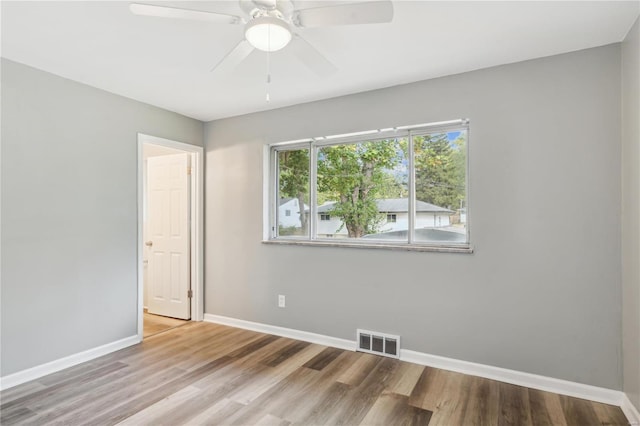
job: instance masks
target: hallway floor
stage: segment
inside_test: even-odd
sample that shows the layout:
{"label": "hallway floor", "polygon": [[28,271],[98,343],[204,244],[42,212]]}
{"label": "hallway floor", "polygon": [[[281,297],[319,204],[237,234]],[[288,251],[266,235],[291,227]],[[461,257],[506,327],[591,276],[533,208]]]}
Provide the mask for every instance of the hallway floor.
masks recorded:
{"label": "hallway floor", "polygon": [[151,314],[145,309],[144,313],[143,326],[143,339],[159,333],[181,326],[189,322],[188,320],[184,320]]}

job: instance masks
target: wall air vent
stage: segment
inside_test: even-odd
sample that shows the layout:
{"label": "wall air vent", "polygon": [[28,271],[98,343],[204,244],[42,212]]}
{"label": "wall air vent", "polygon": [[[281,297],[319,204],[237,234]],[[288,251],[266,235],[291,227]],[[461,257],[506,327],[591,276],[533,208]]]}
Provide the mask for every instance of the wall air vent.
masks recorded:
{"label": "wall air vent", "polygon": [[400,336],[365,330],[361,329],[357,329],[357,333],[358,351],[386,356],[394,358],[399,358],[400,344]]}

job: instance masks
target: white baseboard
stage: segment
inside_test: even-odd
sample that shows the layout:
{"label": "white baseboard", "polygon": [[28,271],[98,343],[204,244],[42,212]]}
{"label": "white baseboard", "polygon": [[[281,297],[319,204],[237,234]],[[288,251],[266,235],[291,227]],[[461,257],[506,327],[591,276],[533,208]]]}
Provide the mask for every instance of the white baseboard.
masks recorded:
{"label": "white baseboard", "polygon": [[356,347],[355,341],[337,338],[288,328],[264,324],[217,315],[209,314],[204,314],[204,321],[214,323],[275,335],[318,344],[326,346],[334,347],[346,350],[355,351]]}
{"label": "white baseboard", "polygon": [[559,379],[508,369],[465,361],[417,352],[409,350],[400,350],[400,360],[428,366],[471,375],[536,389],[613,405],[621,405],[623,392],[615,390]]}
{"label": "white baseboard", "polygon": [[[423,353],[409,350],[401,349],[399,360],[490,379],[526,387],[589,400],[614,405],[620,406],[633,426],[639,426],[637,412],[624,393],[620,391],[599,387],[513,370]],[[218,315],[204,314],[204,321],[301,340],[348,350],[356,350],[356,342],[348,340],[287,328],[248,321]]]}
{"label": "white baseboard", "polygon": [[120,340],[65,357],[8,375],[0,378],[0,390],[4,390],[64,369],[99,357],[133,345],[139,343],[140,340],[137,334]]}
{"label": "white baseboard", "polygon": [[640,413],[638,409],[633,405],[626,394],[623,394],[623,399],[620,405],[623,412],[627,418],[631,426],[640,426]]}

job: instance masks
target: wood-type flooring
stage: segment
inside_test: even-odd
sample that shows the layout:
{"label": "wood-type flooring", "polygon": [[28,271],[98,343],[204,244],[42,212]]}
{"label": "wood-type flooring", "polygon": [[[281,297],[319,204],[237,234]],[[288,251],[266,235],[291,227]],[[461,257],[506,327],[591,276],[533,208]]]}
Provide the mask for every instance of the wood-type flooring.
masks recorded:
{"label": "wood-type flooring", "polygon": [[147,338],[142,343],[4,391],[0,395],[2,425],[273,425],[537,425],[626,425],[627,421],[619,407],[602,404],[367,354],[352,352],[210,323],[190,322],[182,326]]}
{"label": "wood-type flooring", "polygon": [[145,310],[143,316],[143,339],[159,333],[169,330],[173,328],[181,326],[187,323],[189,321],[173,318],[167,317],[151,314]]}

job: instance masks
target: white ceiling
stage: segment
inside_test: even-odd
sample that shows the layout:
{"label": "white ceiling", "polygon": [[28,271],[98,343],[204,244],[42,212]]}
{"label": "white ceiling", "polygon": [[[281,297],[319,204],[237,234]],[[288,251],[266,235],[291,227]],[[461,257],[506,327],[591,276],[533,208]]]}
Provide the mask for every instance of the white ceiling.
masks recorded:
{"label": "white ceiling", "polygon": [[[585,1],[439,2],[394,0],[394,19],[392,23],[342,27],[302,29],[298,32],[335,64],[340,71],[326,78],[318,78],[285,49],[271,54],[271,103],[266,103],[266,53],[255,50],[230,76],[208,72],[243,36],[242,26],[135,16],[130,13],[127,2],[116,1],[34,2],[2,2],[2,56],[80,82],[205,121],[421,80],[618,42],[622,40],[638,15],[640,2]],[[243,14],[235,1],[167,2],[166,5],[235,14]],[[312,3],[297,1],[297,6],[309,7]]]}

